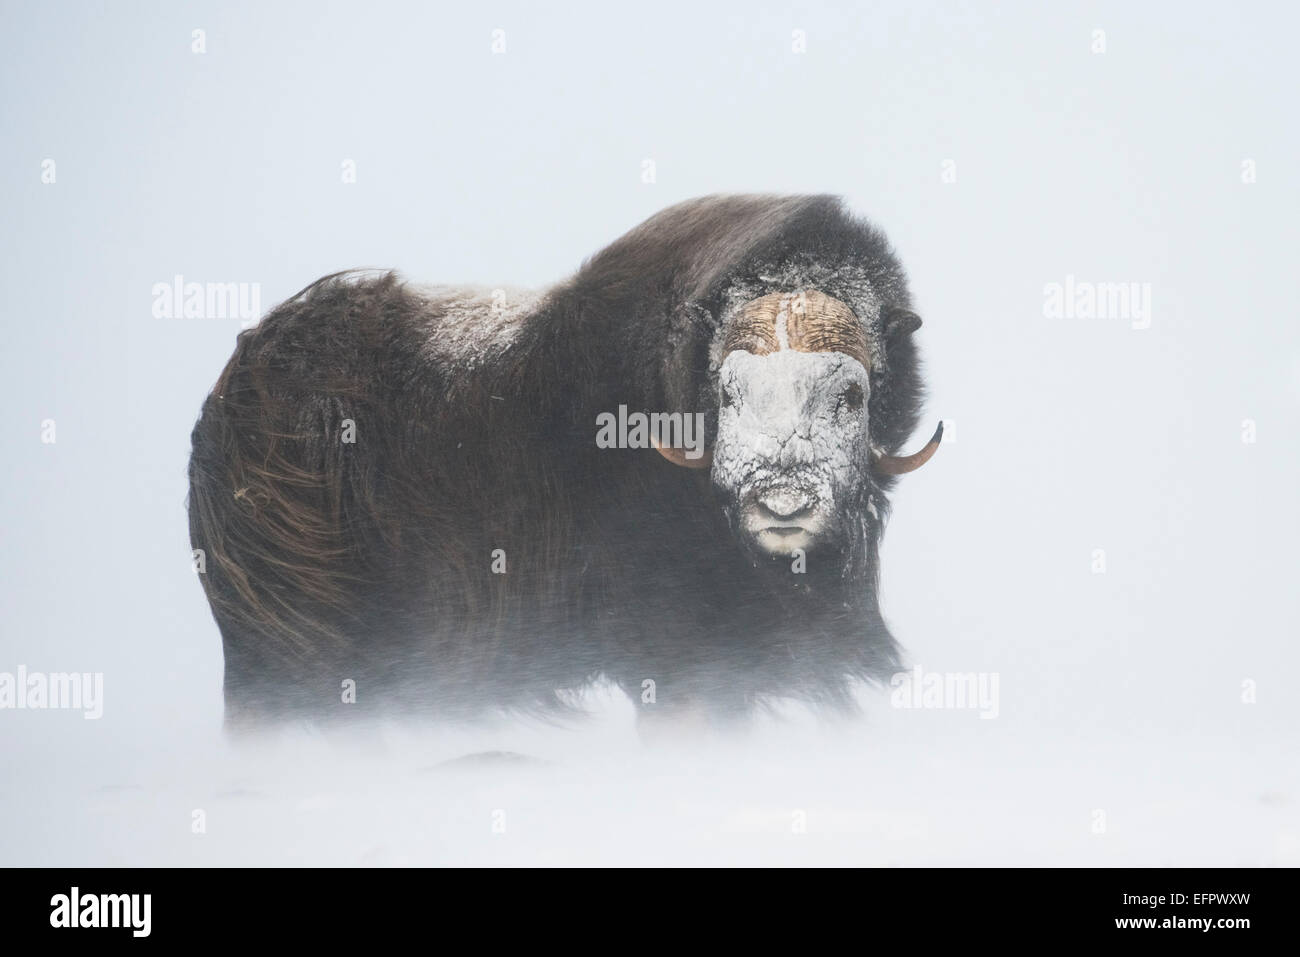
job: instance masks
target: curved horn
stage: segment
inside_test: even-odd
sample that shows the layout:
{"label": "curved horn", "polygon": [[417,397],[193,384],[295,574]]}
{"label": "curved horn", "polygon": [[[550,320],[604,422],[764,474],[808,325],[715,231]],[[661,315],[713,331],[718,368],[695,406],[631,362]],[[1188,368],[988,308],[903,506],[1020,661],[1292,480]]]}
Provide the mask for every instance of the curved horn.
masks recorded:
{"label": "curved horn", "polygon": [[890,475],[898,475],[908,473],[920,468],[932,457],[939,447],[943,433],[943,424],[941,420],[932,438],[922,449],[908,456],[878,456],[875,461],[875,467],[877,471]]}
{"label": "curved horn", "polygon": [[706,449],[698,458],[692,459],[687,457],[684,449],[664,446],[660,445],[656,438],[652,434],[651,442],[656,451],[674,465],[692,469],[706,469],[711,466],[712,456],[712,449]]}

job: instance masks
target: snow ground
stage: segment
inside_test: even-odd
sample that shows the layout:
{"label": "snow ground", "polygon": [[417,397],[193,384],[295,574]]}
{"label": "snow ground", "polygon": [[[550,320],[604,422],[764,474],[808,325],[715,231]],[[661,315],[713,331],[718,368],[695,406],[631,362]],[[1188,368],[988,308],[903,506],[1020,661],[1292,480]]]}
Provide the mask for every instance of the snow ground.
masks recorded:
{"label": "snow ground", "polygon": [[[0,863],[24,865],[852,865],[1294,866],[1300,864],[1300,765],[1282,748],[1241,749],[1240,741],[1134,735],[1067,742],[1006,732],[971,713],[891,710],[884,695],[870,700],[864,720],[827,725],[801,712],[764,720],[745,738],[644,747],[636,733],[630,704],[608,693],[593,696],[593,717],[570,729],[507,722],[496,728],[431,731],[391,726],[362,729],[342,737],[293,730],[252,744],[201,732],[91,744],[93,735],[60,734],[60,760],[51,762],[41,738],[27,738],[0,795]],[[535,760],[443,765],[443,761],[499,749]],[[30,724],[79,716],[44,714]],[[204,830],[196,834],[194,811],[203,811]]]}

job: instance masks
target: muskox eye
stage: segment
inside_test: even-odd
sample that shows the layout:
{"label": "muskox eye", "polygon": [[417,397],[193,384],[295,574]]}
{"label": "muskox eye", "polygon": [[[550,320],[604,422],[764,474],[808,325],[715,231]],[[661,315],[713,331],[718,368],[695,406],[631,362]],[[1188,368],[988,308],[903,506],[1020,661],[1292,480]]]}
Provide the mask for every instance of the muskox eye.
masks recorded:
{"label": "muskox eye", "polygon": [[846,408],[851,411],[856,411],[861,409],[863,403],[864,395],[861,386],[855,383],[849,386],[840,396],[840,406]]}

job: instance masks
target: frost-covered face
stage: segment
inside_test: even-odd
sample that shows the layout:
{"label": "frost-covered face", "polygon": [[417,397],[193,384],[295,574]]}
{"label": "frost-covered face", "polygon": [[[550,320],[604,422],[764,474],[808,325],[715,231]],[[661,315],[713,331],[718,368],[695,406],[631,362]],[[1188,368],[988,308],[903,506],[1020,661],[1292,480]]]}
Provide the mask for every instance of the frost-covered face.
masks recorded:
{"label": "frost-covered face", "polygon": [[842,544],[856,523],[849,520],[851,512],[858,508],[870,462],[868,418],[869,376],[861,361],[839,352],[806,352],[784,349],[763,356],[736,350],[727,355],[719,371],[720,411],[711,475],[715,489],[724,497],[733,528],[747,547],[770,557]]}

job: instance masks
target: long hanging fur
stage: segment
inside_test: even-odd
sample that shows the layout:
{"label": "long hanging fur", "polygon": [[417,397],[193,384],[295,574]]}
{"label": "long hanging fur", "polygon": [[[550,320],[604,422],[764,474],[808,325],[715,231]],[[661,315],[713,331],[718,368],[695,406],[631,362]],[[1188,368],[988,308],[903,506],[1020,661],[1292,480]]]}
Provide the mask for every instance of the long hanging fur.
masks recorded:
{"label": "long hanging fur", "polygon": [[589,259],[572,278],[533,298],[404,284],[395,274],[338,274],[316,281],[245,332],[207,400],[192,435],[189,509],[192,544],[207,555],[204,586],[223,639],[228,722],[339,714],[342,682],[356,681],[356,710],[466,716],[491,708],[553,709],[563,692],[605,675],[640,701],[643,680],[655,681],[657,706],[702,702],[715,714],[742,713],[774,695],[847,706],[850,678],[878,679],[899,668],[898,649],[877,608],[877,554],[891,476],[872,475],[874,513],[857,516],[861,540],[835,574],[777,579],[742,555],[710,490],[707,472],[676,468],[653,451],[597,449],[596,415],[617,410],[705,412],[710,442],[716,428],[718,352],[729,320],[745,300],[810,287],[848,303],[864,322],[872,355],[871,434],[885,452],[896,451],[916,425],[922,392],[915,347],[908,334],[893,335],[890,316],[911,307],[903,272],[883,236],[830,197],[724,196],[695,200],[664,210]]}

